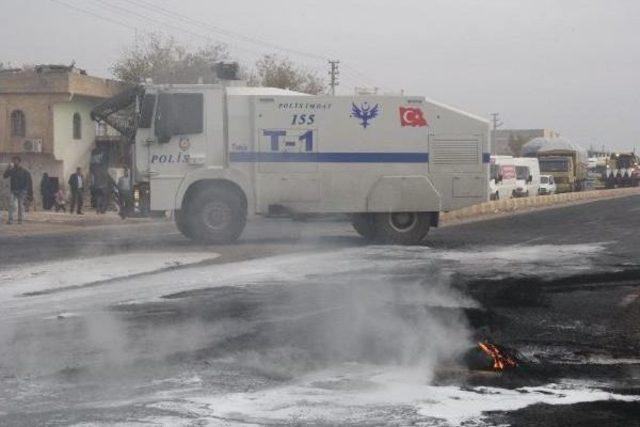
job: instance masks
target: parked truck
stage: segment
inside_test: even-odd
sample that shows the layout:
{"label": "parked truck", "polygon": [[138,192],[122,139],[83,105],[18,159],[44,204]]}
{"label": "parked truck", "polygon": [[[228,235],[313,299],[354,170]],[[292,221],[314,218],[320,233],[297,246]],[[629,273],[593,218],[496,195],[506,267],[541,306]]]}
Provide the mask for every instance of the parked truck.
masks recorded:
{"label": "parked truck", "polygon": [[578,155],[577,151],[561,150],[538,152],[538,157],[541,173],[545,174],[552,175],[556,184],[558,193],[569,192],[582,191],[587,177],[587,169],[586,164]]}
{"label": "parked truck", "polygon": [[490,167],[489,186],[490,200],[495,200],[508,199],[514,197],[515,193],[517,180],[516,175],[516,168],[513,156],[499,155],[492,155],[490,159]]}
{"label": "parked truck", "polygon": [[95,120],[104,121],[122,132],[131,142],[136,204],[150,211],[173,211],[177,227],[185,236],[198,241],[221,243],[234,241],[242,233],[247,219],[275,212],[296,215],[348,213],[357,232],[368,239],[397,244],[416,244],[424,239],[430,227],[438,225],[439,213],[486,201],[488,197],[489,127],[487,120],[417,96],[314,96],[282,89],[259,87],[245,87],[229,82],[214,85],[145,85],[134,88],[98,106],[91,114]]}
{"label": "parked truck", "polygon": [[537,158],[517,157],[513,159],[516,169],[516,187],[514,193],[514,197],[525,197],[536,196],[539,194],[540,184],[540,174],[539,161]]}
{"label": "parked truck", "polygon": [[547,138],[539,137],[533,139],[522,147],[522,155],[525,157],[537,157],[539,161],[540,174],[553,176],[557,189],[558,193],[564,192],[581,191],[585,189],[588,165],[587,152],[578,145],[564,138],[559,137],[553,138]]}

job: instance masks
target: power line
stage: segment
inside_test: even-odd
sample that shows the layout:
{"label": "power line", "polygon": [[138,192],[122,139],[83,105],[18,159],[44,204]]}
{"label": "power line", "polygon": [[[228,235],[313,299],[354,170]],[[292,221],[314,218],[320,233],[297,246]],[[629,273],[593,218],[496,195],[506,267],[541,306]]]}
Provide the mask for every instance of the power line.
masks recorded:
{"label": "power line", "polygon": [[[163,27],[171,28],[176,31],[191,35],[204,40],[208,42],[212,41],[210,37],[204,34],[193,31],[188,29],[164,22],[160,20],[117,5],[98,0],[90,0],[102,7],[116,11],[116,13],[125,13],[136,17],[144,22],[151,22]],[[260,52],[245,48],[236,46],[233,48],[256,55],[260,55]]]}
{"label": "power line", "polygon": [[[170,19],[174,22],[178,21],[195,25],[206,30],[211,33],[218,34],[230,39],[271,48],[297,56],[315,60],[324,60],[324,56],[285,47],[272,43],[256,39],[246,35],[230,31],[192,18],[188,16],[159,6],[144,0],[121,0],[133,7],[141,8],[147,11],[151,9],[158,14]],[[136,17],[144,22],[151,22],[163,28],[169,27],[176,31],[191,35],[211,43],[211,37],[170,23],[164,22],[147,14],[143,14],[127,8],[103,1],[91,0],[99,6],[108,9],[120,16],[123,14]],[[148,34],[152,32],[140,29],[121,20],[106,16],[61,0],[49,0],[55,3],[89,16],[133,30],[135,35],[139,31]],[[361,82],[368,86],[374,86],[367,82],[368,78],[353,67],[344,64],[347,75],[357,82]],[[264,53],[245,48],[233,43],[233,48],[259,56]]]}
{"label": "power line", "polygon": [[[289,53],[301,57],[324,61],[329,55],[322,53],[321,55],[296,49],[286,47],[252,37],[242,33],[234,32],[206,22],[198,20],[181,13],[154,4],[147,0],[120,0],[118,1],[125,2],[134,7],[140,7],[146,10],[151,9],[163,16],[186,23],[196,25],[207,30],[215,33],[219,33],[227,37]],[[346,64],[342,64],[346,68],[352,69],[351,73],[348,69],[346,74],[350,74],[355,81],[363,83],[368,86],[375,86],[370,83],[371,79],[353,67]]]}
{"label": "power line", "polygon": [[92,16],[95,18],[108,22],[136,31],[138,29],[133,26],[111,18],[97,14],[88,10],[70,4],[60,0],[49,0],[52,2],[57,4],[62,5],[68,8],[84,14]]}
{"label": "power line", "polygon": [[124,2],[144,8],[148,10],[150,8],[163,15],[172,19],[177,19],[183,22],[193,24],[212,32],[221,34],[231,38],[266,47],[285,52],[318,60],[324,61],[326,58],[317,54],[303,51],[282,46],[262,40],[240,33],[231,31],[209,23],[199,20],[193,18],[175,11],[164,8],[145,0],[121,0]]}

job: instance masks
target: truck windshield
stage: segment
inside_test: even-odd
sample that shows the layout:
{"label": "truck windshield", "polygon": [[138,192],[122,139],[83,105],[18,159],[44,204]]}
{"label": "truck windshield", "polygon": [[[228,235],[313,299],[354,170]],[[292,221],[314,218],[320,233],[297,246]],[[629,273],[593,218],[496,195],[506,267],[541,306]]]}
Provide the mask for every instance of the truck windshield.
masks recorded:
{"label": "truck windshield", "polygon": [[541,176],[540,178],[540,182],[541,184],[545,184],[549,183],[549,178],[546,176]]}
{"label": "truck windshield", "polygon": [[525,166],[516,166],[516,176],[518,180],[524,180],[528,179],[529,173],[529,168]]}
{"label": "truck windshield", "polygon": [[540,159],[540,170],[543,172],[567,172],[569,168],[569,164],[567,159]]}

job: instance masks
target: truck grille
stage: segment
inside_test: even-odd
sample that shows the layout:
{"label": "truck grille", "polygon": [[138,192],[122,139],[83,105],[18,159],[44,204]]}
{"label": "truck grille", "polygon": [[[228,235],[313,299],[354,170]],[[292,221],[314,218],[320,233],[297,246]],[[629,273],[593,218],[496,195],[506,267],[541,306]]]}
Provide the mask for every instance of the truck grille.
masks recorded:
{"label": "truck grille", "polygon": [[430,145],[430,163],[448,165],[477,164],[481,162],[481,146],[480,141],[473,139],[441,138],[436,139],[432,139]]}

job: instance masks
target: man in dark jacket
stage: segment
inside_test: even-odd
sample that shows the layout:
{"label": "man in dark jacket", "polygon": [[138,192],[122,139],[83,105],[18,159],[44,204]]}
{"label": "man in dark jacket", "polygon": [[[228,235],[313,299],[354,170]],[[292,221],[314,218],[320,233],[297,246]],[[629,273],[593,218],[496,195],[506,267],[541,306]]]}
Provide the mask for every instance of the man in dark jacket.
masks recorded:
{"label": "man in dark jacket", "polygon": [[71,175],[68,181],[69,186],[71,191],[71,202],[70,213],[73,213],[75,208],[78,215],[82,215],[83,197],[85,186],[85,181],[80,167],[78,167],[75,173]]}
{"label": "man in dark jacket", "polygon": [[40,192],[42,200],[42,206],[43,210],[49,210],[53,207],[54,201],[54,195],[55,193],[53,184],[50,178],[47,173],[44,173],[40,182]]}
{"label": "man in dark jacket", "polygon": [[21,166],[21,159],[15,155],[2,176],[10,179],[10,189],[11,199],[9,208],[8,225],[13,223],[14,210],[17,208],[18,212],[18,222],[20,225],[23,221],[25,207],[24,205],[26,197],[31,185],[31,177],[28,171]]}

